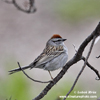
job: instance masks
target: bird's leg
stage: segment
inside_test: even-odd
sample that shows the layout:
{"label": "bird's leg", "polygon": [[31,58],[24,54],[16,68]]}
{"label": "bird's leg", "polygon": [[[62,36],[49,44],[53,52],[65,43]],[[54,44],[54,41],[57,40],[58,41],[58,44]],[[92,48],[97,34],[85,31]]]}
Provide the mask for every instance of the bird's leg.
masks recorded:
{"label": "bird's leg", "polygon": [[50,72],[51,71],[48,71],[50,75],[52,80],[53,80],[53,78]]}

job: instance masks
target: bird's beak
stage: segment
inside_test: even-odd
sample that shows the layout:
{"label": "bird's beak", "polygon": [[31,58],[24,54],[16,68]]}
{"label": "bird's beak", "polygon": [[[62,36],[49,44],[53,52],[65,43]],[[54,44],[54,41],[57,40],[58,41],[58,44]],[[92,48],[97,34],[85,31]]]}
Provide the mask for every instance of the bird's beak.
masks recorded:
{"label": "bird's beak", "polygon": [[66,41],[68,39],[62,39],[62,41]]}

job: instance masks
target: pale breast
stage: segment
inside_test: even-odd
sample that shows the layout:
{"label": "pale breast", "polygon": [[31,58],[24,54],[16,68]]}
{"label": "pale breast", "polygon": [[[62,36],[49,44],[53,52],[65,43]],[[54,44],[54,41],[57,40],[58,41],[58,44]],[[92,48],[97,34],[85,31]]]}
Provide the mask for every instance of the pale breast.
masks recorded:
{"label": "pale breast", "polygon": [[68,56],[66,52],[64,53],[63,53],[59,56],[50,61],[51,62],[46,63],[45,68],[44,66],[44,70],[46,70],[53,71],[63,67],[66,63],[68,58]]}

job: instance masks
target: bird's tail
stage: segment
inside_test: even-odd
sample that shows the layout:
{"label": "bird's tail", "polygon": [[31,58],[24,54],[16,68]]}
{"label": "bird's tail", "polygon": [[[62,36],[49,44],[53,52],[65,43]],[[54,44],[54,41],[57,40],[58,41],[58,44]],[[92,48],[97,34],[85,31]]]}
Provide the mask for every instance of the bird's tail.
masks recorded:
{"label": "bird's tail", "polygon": [[12,74],[20,71],[23,70],[30,68],[30,66],[25,66],[23,67],[14,69],[9,71],[9,74]]}

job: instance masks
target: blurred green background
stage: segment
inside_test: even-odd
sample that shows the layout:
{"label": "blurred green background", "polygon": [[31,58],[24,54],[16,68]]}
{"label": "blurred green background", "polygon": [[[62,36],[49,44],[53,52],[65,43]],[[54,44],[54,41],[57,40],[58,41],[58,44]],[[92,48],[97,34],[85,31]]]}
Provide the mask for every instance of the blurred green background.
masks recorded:
{"label": "blurred green background", "polygon": [[[74,42],[76,46],[77,49],[80,44],[94,29],[98,23],[100,19],[100,1],[98,0],[36,0],[36,2],[37,12],[33,14],[26,14],[22,12],[17,10],[13,5],[7,4],[4,2],[0,1],[0,35],[0,56],[1,54],[0,61],[0,100],[9,100],[11,96],[11,100],[31,100],[40,93],[47,84],[36,83],[26,78],[26,76],[21,72],[17,73],[13,75],[8,75],[8,71],[17,67],[17,61],[21,62],[21,65],[30,64],[41,52],[45,46],[46,41],[55,33],[60,34],[63,36],[61,37],[66,37],[68,41],[65,43],[67,46],[69,50],[69,59],[71,59],[75,53],[74,49],[72,45]],[[67,93],[70,89],[76,77],[82,66],[83,62],[79,62],[70,69],[66,74],[48,93],[42,100],[63,100],[58,96],[63,96],[67,94]],[[74,91],[97,91],[96,96],[100,98],[100,82],[96,81],[95,78],[96,77],[95,73],[88,68],[86,68],[83,73],[73,91],[70,95],[75,95]],[[33,69],[35,70],[30,70],[26,71],[29,75],[35,79],[44,81],[49,80],[50,80],[50,77],[47,72],[39,69]],[[100,65],[100,61],[95,58],[96,56],[100,54],[100,46],[98,42],[93,50],[90,61],[91,64],[96,67],[96,69],[100,70],[99,65]],[[58,74],[60,70],[53,72],[52,73],[54,77]],[[79,100],[77,99],[69,98],[66,100]],[[83,98],[80,100],[92,100],[91,98],[89,99]],[[87,48],[85,53],[83,54],[86,55],[88,48]],[[21,0],[22,6],[24,1],[22,0]],[[93,100],[96,100],[96,98],[93,98]]]}
{"label": "blurred green background", "polygon": [[100,16],[99,10],[100,8],[99,3],[100,5],[100,1],[96,0],[83,0],[85,1],[81,0],[61,0],[63,1],[59,2],[56,8],[57,12],[61,17],[62,20],[67,21],[69,20],[69,22],[74,22],[72,23],[80,22],[82,20],[89,18],[99,18]]}

